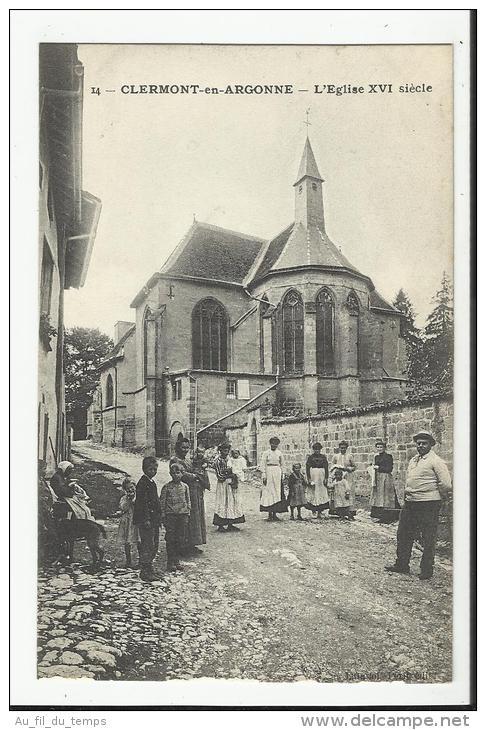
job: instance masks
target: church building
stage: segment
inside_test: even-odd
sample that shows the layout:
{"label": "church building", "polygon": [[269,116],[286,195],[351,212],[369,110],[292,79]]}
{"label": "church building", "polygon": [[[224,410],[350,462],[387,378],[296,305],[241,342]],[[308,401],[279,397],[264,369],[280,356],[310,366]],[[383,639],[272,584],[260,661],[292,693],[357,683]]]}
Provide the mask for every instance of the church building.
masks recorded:
{"label": "church building", "polygon": [[[220,436],[218,428],[231,413],[250,410],[263,402],[273,415],[310,414],[404,398],[406,380],[405,343],[400,334],[401,314],[377,292],[370,277],[357,270],[327,235],[323,198],[323,180],[307,137],[295,183],[295,219],[270,241],[196,221],[159,271],[153,274],[131,303],[136,312],[135,328],[123,330],[133,344],[123,358],[129,389],[119,382],[115,399],[110,371],[117,361],[120,370],[119,343],[103,365],[102,388],[110,383],[110,393],[101,401],[112,405],[99,409],[98,420],[109,419],[118,423],[118,435],[112,442],[143,447],[159,456],[167,455],[180,433],[208,443]],[[120,409],[116,420],[108,409]]]}

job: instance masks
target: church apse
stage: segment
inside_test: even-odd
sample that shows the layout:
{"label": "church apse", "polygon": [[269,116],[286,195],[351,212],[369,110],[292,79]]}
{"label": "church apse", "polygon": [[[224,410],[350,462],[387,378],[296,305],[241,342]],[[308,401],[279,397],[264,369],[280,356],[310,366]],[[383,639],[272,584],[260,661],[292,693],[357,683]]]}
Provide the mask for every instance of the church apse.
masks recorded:
{"label": "church apse", "polygon": [[[354,407],[404,394],[404,348],[400,346],[400,313],[377,293],[370,278],[355,268],[326,232],[322,178],[310,142],[307,138],[294,187],[294,221],[270,240],[195,221],[162,268],[154,274],[131,303],[137,310],[137,376],[139,392],[135,397],[136,444],[161,451],[169,444],[172,425],[177,422],[186,435],[204,434],[234,413],[249,412],[255,399],[270,388],[269,405],[275,413],[316,413],[343,406]],[[149,341],[145,333],[145,307],[160,314]],[[152,379],[146,376],[150,361],[156,364]]]}

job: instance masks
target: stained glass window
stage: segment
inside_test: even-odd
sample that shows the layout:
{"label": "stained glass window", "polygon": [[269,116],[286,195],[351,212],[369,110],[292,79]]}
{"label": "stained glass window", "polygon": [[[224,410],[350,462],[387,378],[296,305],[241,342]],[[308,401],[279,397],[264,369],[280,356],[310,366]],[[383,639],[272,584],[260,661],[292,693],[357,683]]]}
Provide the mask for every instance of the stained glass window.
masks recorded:
{"label": "stained glass window", "polygon": [[284,372],[288,373],[293,372],[303,372],[304,368],[304,310],[302,298],[298,292],[292,290],[285,295],[282,307],[283,354],[283,358]]}
{"label": "stained glass window", "polygon": [[226,313],[222,305],[214,299],[207,298],[197,304],[193,312],[192,331],[193,367],[199,369],[223,371],[227,371],[228,351],[228,321]]}
{"label": "stained glass window", "polygon": [[335,366],[334,349],[335,311],[333,298],[328,290],[324,289],[318,293],[316,300],[316,352],[317,372],[321,374],[330,374],[334,372]]}

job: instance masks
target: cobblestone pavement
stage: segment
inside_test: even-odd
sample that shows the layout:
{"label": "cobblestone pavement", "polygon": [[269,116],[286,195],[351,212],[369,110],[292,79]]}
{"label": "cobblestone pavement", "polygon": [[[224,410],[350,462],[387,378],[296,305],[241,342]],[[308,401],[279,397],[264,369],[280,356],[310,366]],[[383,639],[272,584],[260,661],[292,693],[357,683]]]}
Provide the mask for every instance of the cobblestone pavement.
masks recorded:
{"label": "cobblestone pavement", "polygon": [[[161,579],[152,584],[140,583],[137,571],[121,568],[123,557],[115,544],[117,518],[106,518],[108,562],[100,573],[90,573],[89,554],[83,543],[75,546],[75,565],[41,573],[39,581],[39,677],[84,677],[131,680],[159,680],[201,677],[248,678],[275,682],[311,679],[322,681],[399,680],[425,682],[451,681],[451,646],[452,576],[450,563],[439,561],[433,581],[418,581],[418,553],[412,567],[413,576],[387,575],[382,568],[394,558],[396,527],[372,524],[367,513],[359,512],[356,523],[310,519],[300,524],[283,517],[279,524],[266,523],[258,510],[258,489],[250,482],[242,487],[247,522],[238,533],[220,534],[211,526],[213,490],[206,499],[208,542],[201,557],[184,563],[184,573],[166,574],[163,544],[155,565]],[[81,465],[88,459],[110,468],[111,482],[120,483],[125,473],[139,477],[141,457],[84,443],[75,444],[75,461]],[[167,465],[161,462],[157,479],[161,486],[167,477]],[[94,507],[97,496],[91,492]]]}

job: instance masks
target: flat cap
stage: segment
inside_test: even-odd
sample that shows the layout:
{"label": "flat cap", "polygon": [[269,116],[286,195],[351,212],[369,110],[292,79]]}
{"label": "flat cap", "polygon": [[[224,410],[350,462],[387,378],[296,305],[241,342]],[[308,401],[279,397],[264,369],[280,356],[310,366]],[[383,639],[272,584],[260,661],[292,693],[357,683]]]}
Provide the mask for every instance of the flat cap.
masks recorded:
{"label": "flat cap", "polygon": [[413,439],[415,442],[420,439],[425,439],[430,441],[432,445],[432,446],[436,444],[436,441],[434,437],[431,432],[424,430],[417,432],[413,437]]}

